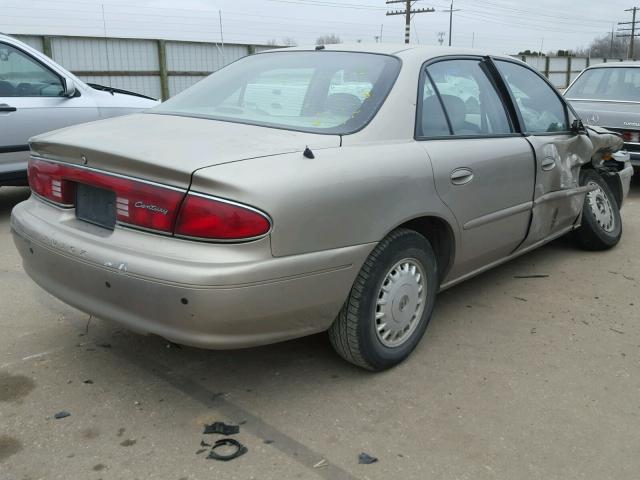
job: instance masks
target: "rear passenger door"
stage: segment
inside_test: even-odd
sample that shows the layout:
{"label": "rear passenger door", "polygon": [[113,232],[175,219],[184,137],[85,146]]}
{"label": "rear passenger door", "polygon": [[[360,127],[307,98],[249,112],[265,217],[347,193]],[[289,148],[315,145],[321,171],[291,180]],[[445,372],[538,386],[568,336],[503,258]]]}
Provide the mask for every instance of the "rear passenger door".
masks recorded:
{"label": "rear passenger door", "polygon": [[564,100],[556,90],[542,77],[535,71],[524,65],[507,60],[496,60],[496,66],[507,86],[516,108],[522,130],[535,152],[536,159],[535,192],[532,221],[529,233],[521,248],[525,248],[559,235],[571,229],[581,212],[586,194],[589,188],[579,185],[579,172],[582,165],[591,159],[592,143],[586,135],[571,132],[568,109]]}
{"label": "rear passenger door", "polygon": [[495,70],[489,59],[474,57],[441,58],[426,64],[421,75],[415,138],[420,142],[430,159],[434,170],[435,186],[439,195],[456,217],[461,231],[461,246],[456,255],[456,263],[447,280],[455,280],[511,254],[526,237],[530,221],[535,173],[535,161],[531,147],[522,135],[517,133],[512,117],[505,106],[505,91],[501,94],[495,83]]}

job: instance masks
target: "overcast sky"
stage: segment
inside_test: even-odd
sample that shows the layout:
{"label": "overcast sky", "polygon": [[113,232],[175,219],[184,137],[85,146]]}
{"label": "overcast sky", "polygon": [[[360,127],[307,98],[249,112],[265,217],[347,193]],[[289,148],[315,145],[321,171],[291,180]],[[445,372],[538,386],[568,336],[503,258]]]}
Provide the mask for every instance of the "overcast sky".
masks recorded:
{"label": "overcast sky", "polygon": [[[313,44],[318,36],[334,32],[344,41],[374,42],[381,31],[383,42],[403,42],[404,18],[400,16],[385,16],[386,9],[402,8],[402,4],[385,5],[385,0],[83,0],[0,0],[0,31],[7,33],[22,33],[102,36],[111,36],[213,41],[220,41],[219,9],[222,13],[224,40],[228,42],[263,44],[270,40],[291,37],[301,44]],[[586,46],[593,37],[605,35],[617,21],[630,21],[631,13],[623,11],[633,5],[628,0],[541,0],[528,2],[511,0],[454,0],[454,8],[461,10],[454,13],[453,45],[482,48],[497,53],[514,53],[526,49],[546,51]],[[449,15],[441,10],[449,8],[450,2],[446,0],[418,0],[413,8],[435,8],[437,12],[415,15],[412,25],[412,43],[436,45],[438,32],[448,32]]]}

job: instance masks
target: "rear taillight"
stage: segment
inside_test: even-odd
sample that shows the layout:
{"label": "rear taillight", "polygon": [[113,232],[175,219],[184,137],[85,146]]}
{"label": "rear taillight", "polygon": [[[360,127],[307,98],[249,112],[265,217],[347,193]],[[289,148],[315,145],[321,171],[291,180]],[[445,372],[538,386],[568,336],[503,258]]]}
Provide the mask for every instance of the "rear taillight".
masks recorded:
{"label": "rear taillight", "polygon": [[640,132],[636,131],[624,131],[623,134],[623,138],[625,142],[636,143],[640,143]]}
{"label": "rear taillight", "polygon": [[197,194],[190,194],[186,196],[176,222],[175,235],[197,239],[226,241],[243,240],[259,237],[268,233],[271,227],[270,221],[266,215],[252,208],[223,200]]}
{"label": "rear taillight", "polygon": [[68,164],[46,161],[31,157],[28,168],[29,184],[34,192],[45,199],[60,206],[72,208],[76,203],[76,184],[84,184],[115,192],[117,223],[189,238],[213,241],[240,241],[259,237],[268,233],[271,227],[271,222],[267,216],[258,210],[226,200],[195,193],[186,194],[185,190],[168,187],[149,182]]}
{"label": "rear taillight", "polygon": [[50,201],[62,206],[73,206],[75,199],[75,184],[64,179],[63,174],[64,167],[60,164],[46,162],[31,158],[28,165],[28,180],[31,188],[34,192]]}
{"label": "rear taillight", "polygon": [[70,207],[75,206],[76,197],[75,192],[77,183],[94,186],[116,192],[116,219],[120,223],[142,228],[168,233],[172,232],[180,204],[185,194],[184,190],[169,188],[140,180],[136,180],[67,164],[49,162],[34,158],[30,158],[28,169],[29,183],[33,191],[40,196],[61,206]]}

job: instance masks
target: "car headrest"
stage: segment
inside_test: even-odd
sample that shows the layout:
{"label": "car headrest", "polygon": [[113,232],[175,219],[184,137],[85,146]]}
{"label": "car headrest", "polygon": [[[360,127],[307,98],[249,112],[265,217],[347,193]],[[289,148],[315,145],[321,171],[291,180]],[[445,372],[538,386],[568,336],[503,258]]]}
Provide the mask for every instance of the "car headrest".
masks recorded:
{"label": "car headrest", "polygon": [[15,87],[9,82],[0,80],[0,96],[14,96],[15,92]]}
{"label": "car headrest", "polygon": [[424,100],[422,110],[422,131],[423,136],[440,136],[449,135],[450,132],[439,101],[436,95],[431,95]]}
{"label": "car headrest", "polygon": [[441,95],[441,97],[447,112],[454,131],[464,127],[466,122],[466,106],[463,100],[457,96],[449,95]]}
{"label": "car headrest", "polygon": [[362,105],[362,102],[356,95],[347,93],[335,93],[328,96],[326,100],[326,110],[332,113],[341,115],[350,116],[357,112]]}

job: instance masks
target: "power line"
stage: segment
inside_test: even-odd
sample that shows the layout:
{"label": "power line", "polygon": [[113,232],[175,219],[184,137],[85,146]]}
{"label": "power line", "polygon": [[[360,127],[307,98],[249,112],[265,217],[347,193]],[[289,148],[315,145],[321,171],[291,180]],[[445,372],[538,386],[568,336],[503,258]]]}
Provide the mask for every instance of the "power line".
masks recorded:
{"label": "power line", "polygon": [[414,0],[412,5],[412,0],[387,0],[386,4],[404,3],[405,5],[404,10],[399,10],[387,11],[386,16],[405,15],[405,44],[410,44],[410,36],[411,22],[412,16],[422,13],[428,13],[435,12],[435,9],[431,8],[423,8],[413,9],[412,6],[415,2],[419,0]]}

